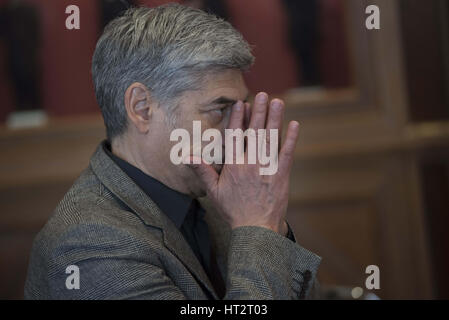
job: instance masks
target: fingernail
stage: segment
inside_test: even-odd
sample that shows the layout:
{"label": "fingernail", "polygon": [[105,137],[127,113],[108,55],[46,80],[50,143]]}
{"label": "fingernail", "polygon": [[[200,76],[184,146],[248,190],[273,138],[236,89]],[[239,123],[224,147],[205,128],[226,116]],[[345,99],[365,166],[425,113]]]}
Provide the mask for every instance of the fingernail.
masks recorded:
{"label": "fingernail", "polygon": [[273,100],[271,105],[273,109],[274,110],[279,111],[281,108],[281,102],[278,100]]}
{"label": "fingernail", "polygon": [[257,97],[258,102],[261,103],[266,103],[268,100],[268,96],[267,94],[262,92],[263,93],[259,93]]}
{"label": "fingernail", "polygon": [[236,111],[241,111],[243,107],[243,103],[240,101],[238,101],[235,105],[234,107]]}

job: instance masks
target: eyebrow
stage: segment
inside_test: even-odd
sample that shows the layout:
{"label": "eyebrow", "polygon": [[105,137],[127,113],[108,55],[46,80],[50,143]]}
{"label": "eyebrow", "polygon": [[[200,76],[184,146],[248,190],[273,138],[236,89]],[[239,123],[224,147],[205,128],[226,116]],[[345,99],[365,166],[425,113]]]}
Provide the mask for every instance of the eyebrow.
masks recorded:
{"label": "eyebrow", "polygon": [[[236,100],[223,96],[220,97],[214,100],[210,103],[210,105],[217,104],[233,104],[237,103],[238,100]],[[249,98],[249,94],[248,93],[246,97],[243,101],[244,103],[247,102],[248,98]]]}

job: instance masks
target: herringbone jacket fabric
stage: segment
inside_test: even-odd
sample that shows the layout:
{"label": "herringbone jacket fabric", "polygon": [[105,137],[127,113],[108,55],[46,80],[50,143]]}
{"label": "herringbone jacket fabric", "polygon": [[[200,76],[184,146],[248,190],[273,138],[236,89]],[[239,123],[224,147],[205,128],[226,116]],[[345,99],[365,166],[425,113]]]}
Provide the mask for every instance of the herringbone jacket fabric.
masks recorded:
{"label": "herringbone jacket fabric", "polygon": [[[111,160],[100,145],[92,157],[88,166],[64,197],[47,223],[37,236],[33,245],[25,288],[25,298],[30,299],[219,299],[205,271],[181,233],[172,222],[138,186]],[[292,241],[268,229],[260,227],[240,227],[233,230],[203,201],[207,212],[205,218],[210,230],[212,246],[215,250],[219,267],[226,284],[226,299],[293,299],[306,298],[314,285],[315,277],[321,258]],[[65,283],[70,274],[66,269],[73,264],[79,268],[80,289],[69,289]]]}

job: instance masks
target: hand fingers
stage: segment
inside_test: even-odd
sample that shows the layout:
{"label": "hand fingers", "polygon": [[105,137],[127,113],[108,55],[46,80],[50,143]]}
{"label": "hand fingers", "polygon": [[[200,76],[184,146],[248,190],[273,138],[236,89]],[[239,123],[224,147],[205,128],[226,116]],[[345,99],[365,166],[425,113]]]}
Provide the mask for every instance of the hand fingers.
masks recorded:
{"label": "hand fingers", "polygon": [[245,107],[242,101],[239,101],[233,105],[232,108],[229,122],[228,127],[230,129],[241,129],[243,126]]}
{"label": "hand fingers", "polygon": [[244,126],[244,130],[246,130],[249,126],[251,114],[251,105],[249,103],[245,103],[245,107]]}
{"label": "hand fingers", "polygon": [[249,128],[255,129],[257,133],[257,129],[265,129],[265,125],[267,112],[267,108],[268,96],[266,93],[262,92],[257,94],[251,111],[251,115],[250,119]]}
{"label": "hand fingers", "polygon": [[299,122],[293,121],[289,123],[284,143],[283,144],[279,156],[279,171],[283,174],[287,174],[290,172],[293,162],[295,150],[299,135]]}
{"label": "hand fingers", "polygon": [[268,114],[267,123],[266,129],[267,129],[266,135],[267,143],[267,148],[269,151],[270,137],[270,130],[278,130],[278,147],[277,151],[279,151],[280,145],[280,138],[282,134],[282,126],[284,114],[284,104],[282,100],[278,99],[273,99],[271,102]]}

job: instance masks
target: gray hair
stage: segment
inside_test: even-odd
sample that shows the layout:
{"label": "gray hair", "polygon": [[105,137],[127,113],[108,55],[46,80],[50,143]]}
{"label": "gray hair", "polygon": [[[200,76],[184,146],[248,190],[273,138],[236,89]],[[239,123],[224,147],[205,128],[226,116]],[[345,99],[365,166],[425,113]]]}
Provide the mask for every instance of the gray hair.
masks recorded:
{"label": "gray hair", "polygon": [[172,102],[185,91],[199,89],[206,74],[227,69],[247,70],[252,64],[254,60],[249,44],[243,39],[242,35],[227,22],[213,15],[200,10],[176,4],[168,4],[153,8],[132,8],[108,24],[97,43],[92,63],[92,74],[96,97],[104,118],[108,138],[111,139],[124,133],[127,127],[127,115],[124,105],[124,92],[134,82],[140,82],[147,86],[155,100],[174,109]]}

